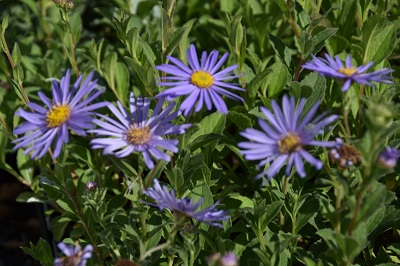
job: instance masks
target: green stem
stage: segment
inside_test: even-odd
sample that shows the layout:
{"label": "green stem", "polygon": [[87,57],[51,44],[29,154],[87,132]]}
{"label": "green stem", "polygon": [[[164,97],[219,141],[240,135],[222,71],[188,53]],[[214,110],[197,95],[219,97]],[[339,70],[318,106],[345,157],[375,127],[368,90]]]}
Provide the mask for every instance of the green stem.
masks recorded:
{"label": "green stem", "polygon": [[[1,41],[3,45],[3,49],[6,54],[9,61],[13,70],[15,69],[15,64],[14,62],[11,54],[6,41],[5,36],[4,34],[1,34]],[[22,95],[26,103],[29,103],[29,100],[25,91],[24,87],[23,86],[21,81],[19,84],[20,86]],[[32,112],[34,112],[31,107]]]}
{"label": "green stem", "polygon": [[151,183],[152,179],[153,181],[154,175],[159,165],[161,160],[158,160],[155,166],[152,170],[151,174],[148,181],[147,181],[146,185],[144,189],[147,189]]}
{"label": "green stem", "polygon": [[344,124],[346,132],[346,141],[349,142],[350,140],[351,133],[349,123],[348,117],[349,109],[349,100],[348,91],[346,91],[344,95],[343,106],[343,110]]}
{"label": "green stem", "polygon": [[337,182],[335,188],[336,199],[335,203],[336,221],[335,228],[334,228],[336,232],[341,232],[341,208],[342,208],[341,204],[343,196],[343,187],[341,183]]}
{"label": "green stem", "polygon": [[101,264],[103,260],[102,258],[99,250],[96,244],[93,239],[92,235],[85,220],[80,208],[79,207],[77,203],[76,197],[73,196],[68,189],[68,188],[64,181],[64,188],[66,193],[71,200],[73,204],[76,211],[76,213],[75,213],[78,217],[80,221],[84,227],[85,231],[89,238],[89,240],[94,249],[98,259]]}
{"label": "green stem", "polygon": [[75,45],[73,39],[71,27],[71,25],[69,21],[69,17],[68,12],[65,7],[64,9],[61,9],[64,17],[65,26],[67,29],[69,39],[70,49],[70,61],[78,77],[80,76],[79,67],[78,69],[77,61],[75,55]]}
{"label": "green stem", "polygon": [[142,255],[141,255],[139,259],[141,262],[144,261],[145,258],[149,256],[156,251],[165,249],[166,248],[170,246],[171,244],[169,240],[164,243],[156,246],[148,250]]}
{"label": "green stem", "polygon": [[348,231],[348,235],[351,236],[355,228],[356,222],[361,204],[364,194],[365,188],[365,186],[364,183],[358,192],[356,198],[356,204],[353,216],[350,223]]}
{"label": "green stem", "polygon": [[[285,176],[284,184],[283,184],[281,192],[285,195],[286,198],[288,184],[291,176]],[[284,225],[285,221],[285,218],[282,211],[280,211],[280,228],[282,229]]]}

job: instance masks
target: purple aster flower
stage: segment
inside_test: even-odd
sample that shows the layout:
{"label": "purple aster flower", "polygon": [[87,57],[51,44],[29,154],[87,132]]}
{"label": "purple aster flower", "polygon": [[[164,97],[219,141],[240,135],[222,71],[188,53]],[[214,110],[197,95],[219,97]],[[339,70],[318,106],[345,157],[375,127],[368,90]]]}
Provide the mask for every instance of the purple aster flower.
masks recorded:
{"label": "purple aster flower", "polygon": [[69,139],[68,127],[78,134],[85,137],[86,132],[84,131],[93,127],[92,123],[93,110],[105,106],[104,102],[88,105],[104,91],[96,89],[97,85],[96,80],[92,82],[93,73],[89,74],[81,86],[83,75],[78,78],[70,91],[70,70],[67,70],[66,75],[61,79],[60,86],[54,79],[52,85],[52,90],[53,100],[48,99],[42,91],[37,94],[46,106],[45,108],[33,102],[29,102],[29,106],[34,112],[25,111],[20,108],[15,114],[28,121],[23,123],[14,130],[14,134],[22,134],[29,132],[28,134],[13,141],[16,145],[13,150],[23,147],[29,147],[24,152],[25,154],[32,152],[31,158],[39,158],[43,157],[55,139],[55,148],[53,158],[57,158],[62,150],[63,143],[68,143]]}
{"label": "purple aster flower", "polygon": [[217,210],[216,208],[220,202],[217,202],[213,205],[202,210],[195,212],[201,205],[204,199],[202,198],[196,203],[189,199],[185,198],[177,199],[174,190],[169,191],[166,186],[161,187],[157,179],[154,179],[154,186],[146,190],[143,190],[142,193],[147,195],[157,201],[157,204],[147,203],[152,206],[157,207],[161,210],[165,209],[165,208],[170,210],[176,214],[180,214],[190,218],[193,218],[199,221],[213,226],[222,227],[221,222],[227,220],[229,217],[228,212],[223,210]]}
{"label": "purple aster flower", "polygon": [[166,139],[162,136],[173,134],[183,134],[187,128],[192,124],[175,125],[170,122],[180,114],[180,112],[171,112],[176,103],[171,104],[162,111],[162,107],[164,100],[162,99],[158,101],[150,118],[148,118],[149,114],[150,100],[139,96],[137,100],[131,92],[130,99],[130,113],[127,112],[120,102],[117,102],[118,108],[111,104],[108,107],[114,115],[118,118],[119,122],[103,115],[98,115],[105,120],[96,119],[92,121],[101,128],[88,131],[90,132],[97,133],[97,136],[104,135],[111,138],[96,138],[91,141],[92,148],[103,148],[103,154],[112,154],[118,158],[122,158],[127,156],[134,152],[142,153],[146,164],[149,169],[154,168],[154,163],[151,157],[152,156],[159,160],[170,161],[170,156],[162,151],[162,148],[176,153],[178,150],[177,145],[179,140]]}
{"label": "purple aster flower", "polygon": [[221,71],[217,72],[227,58],[229,53],[225,53],[217,63],[219,52],[215,50],[208,56],[206,51],[202,52],[201,62],[199,62],[193,43],[187,51],[187,56],[190,68],[177,59],[171,56],[166,56],[174,65],[166,64],[156,66],[156,69],[167,73],[174,76],[164,77],[160,78],[167,81],[159,82],[158,85],[172,87],[155,96],[157,97],[166,97],[167,101],[182,95],[189,95],[182,103],[178,109],[184,110],[184,116],[188,116],[191,111],[197,102],[195,112],[199,112],[205,104],[210,111],[213,104],[220,113],[228,113],[227,107],[221,96],[222,95],[235,100],[244,101],[241,97],[225,89],[245,91],[245,89],[223,81],[240,77],[237,75],[233,75],[232,71],[238,67],[236,64]]}
{"label": "purple aster flower", "polygon": [[314,157],[302,147],[306,145],[310,145],[326,147],[333,147],[338,144],[334,141],[322,141],[314,140],[314,137],[322,133],[321,129],[337,119],[338,115],[332,115],[327,117],[323,114],[313,118],[320,104],[316,103],[302,119],[301,116],[306,100],[302,98],[297,106],[293,97],[288,98],[285,94],[282,102],[283,108],[281,109],[275,101],[271,101],[272,107],[275,114],[266,108],[261,107],[261,110],[269,122],[269,126],[264,120],[259,119],[259,124],[263,131],[249,128],[239,134],[247,138],[252,142],[242,142],[237,145],[245,150],[240,151],[247,160],[263,160],[258,164],[261,166],[273,161],[268,169],[256,177],[259,178],[266,174],[269,181],[282,167],[286,163],[287,165],[285,173],[288,177],[293,166],[295,166],[299,175],[304,178],[306,174],[302,160],[304,159],[318,169],[322,169],[322,162]]}
{"label": "purple aster flower", "polygon": [[221,257],[220,260],[220,265],[223,266],[237,266],[238,264],[237,258],[236,257],[233,252],[228,252],[228,253]]}
{"label": "purple aster flower", "polygon": [[54,264],[54,266],[67,266],[71,265],[78,266],[85,266],[88,259],[92,258],[93,247],[92,245],[88,245],[82,250],[80,245],[78,244],[77,246],[71,245],[66,245],[66,244],[62,242],[58,244],[59,249],[67,256],[64,257],[55,259]]}
{"label": "purple aster flower", "polygon": [[327,54],[325,54],[325,59],[316,57],[312,55],[314,61],[310,61],[303,65],[303,68],[315,71],[328,77],[333,77],[344,80],[344,83],[341,89],[344,92],[348,90],[351,85],[355,82],[359,84],[365,84],[369,86],[373,86],[372,82],[377,82],[389,84],[393,84],[393,83],[389,74],[395,71],[387,68],[372,72],[364,73],[374,64],[371,62],[364,66],[364,65],[357,67],[352,65],[352,59],[350,55],[346,58],[345,65],[336,54],[334,59]]}
{"label": "purple aster flower", "polygon": [[398,158],[400,157],[400,150],[399,150],[395,148],[386,147],[385,151],[381,152],[379,156],[378,155],[378,160],[381,164],[381,165],[385,167],[385,168],[392,169],[396,167]]}

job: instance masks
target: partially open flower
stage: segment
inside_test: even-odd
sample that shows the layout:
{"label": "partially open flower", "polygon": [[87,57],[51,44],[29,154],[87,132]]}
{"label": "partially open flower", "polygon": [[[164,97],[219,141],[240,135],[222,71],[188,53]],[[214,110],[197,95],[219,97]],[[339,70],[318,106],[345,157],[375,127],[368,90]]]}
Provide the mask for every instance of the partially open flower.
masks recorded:
{"label": "partially open flower", "polygon": [[396,167],[398,158],[400,157],[400,150],[399,150],[395,148],[386,147],[385,151],[381,152],[378,158],[379,163],[384,167],[390,169],[392,169]]}

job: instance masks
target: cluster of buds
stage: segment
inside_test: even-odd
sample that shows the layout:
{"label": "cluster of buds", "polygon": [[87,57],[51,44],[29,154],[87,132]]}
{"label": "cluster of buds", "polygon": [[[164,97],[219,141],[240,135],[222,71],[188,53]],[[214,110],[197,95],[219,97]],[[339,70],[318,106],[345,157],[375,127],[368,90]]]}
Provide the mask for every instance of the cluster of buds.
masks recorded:
{"label": "cluster of buds", "polygon": [[354,147],[348,144],[343,144],[343,141],[339,138],[337,138],[336,141],[337,144],[335,148],[331,149],[329,152],[329,158],[331,163],[337,163],[340,170],[341,169],[342,170],[362,162],[361,161],[361,156],[358,150]]}
{"label": "cluster of buds", "polygon": [[400,150],[399,150],[395,148],[386,147],[386,149],[382,152],[379,154],[378,158],[379,164],[388,169],[392,169],[396,167],[398,158],[400,157]]}
{"label": "cluster of buds", "polygon": [[68,11],[72,10],[74,7],[74,2],[73,4],[72,0],[53,0],[53,1],[57,6],[61,8],[65,8]]}

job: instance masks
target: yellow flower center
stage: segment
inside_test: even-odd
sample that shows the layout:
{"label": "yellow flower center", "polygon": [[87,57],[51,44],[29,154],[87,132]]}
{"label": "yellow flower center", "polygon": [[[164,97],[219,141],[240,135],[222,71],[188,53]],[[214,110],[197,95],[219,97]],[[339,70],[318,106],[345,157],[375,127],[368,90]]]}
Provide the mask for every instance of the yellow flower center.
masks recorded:
{"label": "yellow flower center", "polygon": [[48,111],[46,115],[46,118],[47,126],[51,128],[60,126],[61,125],[66,122],[69,118],[71,113],[71,109],[69,105],[68,104],[64,104],[60,106],[53,106],[53,109]]}
{"label": "yellow flower center", "polygon": [[202,71],[195,71],[191,76],[191,82],[194,86],[195,85],[200,88],[209,88],[212,84],[213,86],[214,79],[212,75],[207,72],[200,70]]}
{"label": "yellow flower center", "polygon": [[291,132],[287,134],[289,135],[284,136],[279,140],[278,141],[278,145],[279,151],[283,154],[288,154],[298,150],[302,147],[301,143],[301,139],[300,136],[295,133],[291,133]]}
{"label": "yellow flower center", "polygon": [[338,72],[347,76],[348,77],[352,75],[356,72],[357,72],[357,69],[355,67],[349,68],[347,68],[341,67]]}
{"label": "yellow flower center", "polygon": [[131,125],[129,129],[127,130],[126,134],[128,143],[129,143],[132,145],[141,145],[146,144],[151,138],[151,134],[150,129],[147,125],[143,128],[139,128],[134,125]]}

